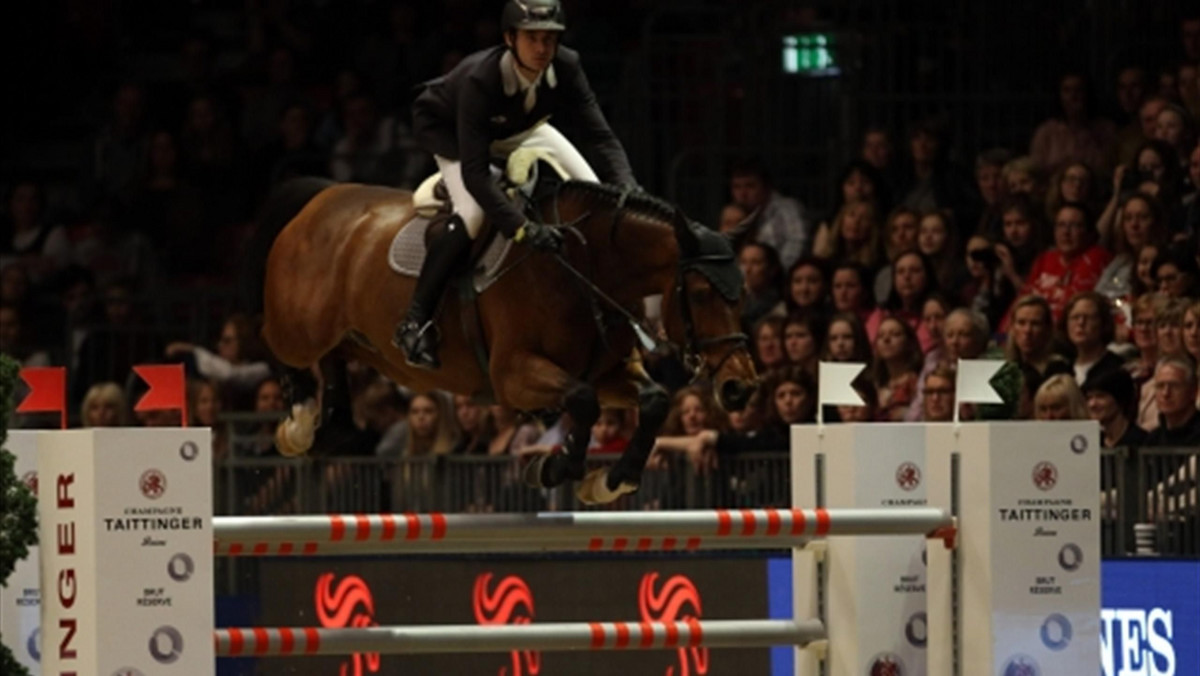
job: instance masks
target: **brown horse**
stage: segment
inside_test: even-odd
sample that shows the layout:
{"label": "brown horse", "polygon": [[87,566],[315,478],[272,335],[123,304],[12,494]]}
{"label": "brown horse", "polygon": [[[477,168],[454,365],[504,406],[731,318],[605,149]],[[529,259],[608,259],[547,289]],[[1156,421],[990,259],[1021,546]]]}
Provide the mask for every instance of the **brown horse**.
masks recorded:
{"label": "brown horse", "polygon": [[[292,456],[310,448],[318,416],[328,421],[349,400],[333,390],[344,377],[337,364],[347,358],[361,360],[397,382],[419,391],[434,389],[487,397],[519,411],[565,410],[572,424],[561,453],[542,457],[529,464],[526,477],[535,485],[553,487],[569,479],[583,480],[576,491],[585,502],[606,502],[634,490],[669,406],[668,394],[648,377],[636,350],[638,338],[630,317],[640,317],[644,298],[662,293],[664,326],[669,339],[681,348],[695,376],[711,379],[718,402],[731,411],[745,407],[757,379],[739,322],[741,279],[730,244],[722,236],[685,218],[677,209],[657,199],[593,183],[566,181],[535,205],[544,222],[570,225],[562,256],[513,245],[504,264],[508,269],[475,301],[489,360],[485,372],[460,319],[461,299],[451,292],[442,300],[438,321],[444,365],[435,372],[411,368],[390,341],[395,320],[406,306],[416,280],[393,273],[386,259],[394,235],[414,217],[411,194],[390,188],[297,179],[281,187],[266,204],[260,223],[262,242],[271,241],[263,286],[263,336],[272,353],[289,368],[291,415],[276,435],[281,452]],[[589,433],[602,407],[636,408],[640,423],[626,452],[612,468],[583,475]],[[325,384],[324,408],[318,408],[311,368],[319,363]]]}

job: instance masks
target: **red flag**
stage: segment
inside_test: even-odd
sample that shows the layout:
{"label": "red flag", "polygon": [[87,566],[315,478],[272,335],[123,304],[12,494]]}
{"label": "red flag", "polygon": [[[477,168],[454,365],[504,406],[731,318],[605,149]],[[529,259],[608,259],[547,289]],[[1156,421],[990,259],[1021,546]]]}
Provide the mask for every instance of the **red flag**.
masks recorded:
{"label": "red flag", "polygon": [[148,365],[134,366],[133,370],[148,384],[148,390],[136,405],[134,411],[166,409],[180,410],[182,427],[186,427],[188,423],[187,414],[184,364],[169,364],[167,365]]}
{"label": "red flag", "polygon": [[30,387],[30,392],[15,410],[19,413],[34,412],[59,412],[61,416],[61,429],[67,429],[66,380],[66,367],[31,367],[20,369],[19,376]]}

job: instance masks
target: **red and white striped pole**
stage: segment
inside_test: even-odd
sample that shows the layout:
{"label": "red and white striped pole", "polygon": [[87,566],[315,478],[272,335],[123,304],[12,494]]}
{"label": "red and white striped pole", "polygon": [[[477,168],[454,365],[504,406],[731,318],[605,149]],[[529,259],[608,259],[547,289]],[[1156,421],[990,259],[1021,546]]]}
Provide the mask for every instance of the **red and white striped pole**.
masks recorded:
{"label": "red and white striped pole", "polygon": [[221,657],[335,655],[359,653],[397,654],[469,652],[505,652],[514,650],[571,651],[676,649],[682,647],[757,647],[779,645],[803,645],[825,638],[825,629],[819,620],[690,620],[669,622],[601,622],[547,623],[520,625],[428,625],[334,629],[316,628],[229,628],[215,630],[215,653]]}

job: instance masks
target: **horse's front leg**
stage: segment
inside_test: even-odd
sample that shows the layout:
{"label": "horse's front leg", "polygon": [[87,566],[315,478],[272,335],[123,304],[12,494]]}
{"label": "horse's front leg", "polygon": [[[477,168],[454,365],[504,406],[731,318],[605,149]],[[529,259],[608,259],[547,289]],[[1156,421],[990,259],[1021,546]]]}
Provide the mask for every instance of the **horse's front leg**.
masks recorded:
{"label": "horse's front leg", "polygon": [[569,415],[570,426],[564,441],[565,453],[548,453],[532,460],[526,469],[526,482],[536,487],[554,488],[569,480],[578,480],[584,478],[587,449],[592,428],[599,417],[600,408],[596,390],[589,384],[579,381],[545,358],[531,354],[519,354],[506,359],[504,370],[493,368],[493,382],[500,385],[501,400],[515,409],[528,411],[561,408]]}
{"label": "horse's front leg", "polygon": [[602,401],[628,401],[635,391],[638,411],[638,425],[633,437],[619,460],[610,468],[593,471],[577,486],[577,497],[586,504],[599,504],[612,502],[622,495],[635,492],[640,483],[643,470],[653,448],[656,437],[669,412],[670,398],[666,390],[652,380],[645,371],[640,360],[635,356],[628,361],[620,371],[601,381],[598,385]]}

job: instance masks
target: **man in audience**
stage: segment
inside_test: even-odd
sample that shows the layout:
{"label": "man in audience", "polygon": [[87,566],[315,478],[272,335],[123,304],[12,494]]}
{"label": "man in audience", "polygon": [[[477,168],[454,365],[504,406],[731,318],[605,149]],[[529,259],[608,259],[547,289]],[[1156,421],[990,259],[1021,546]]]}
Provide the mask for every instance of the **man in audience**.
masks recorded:
{"label": "man in audience", "polygon": [[1149,434],[1145,445],[1154,446],[1200,446],[1200,412],[1196,410],[1197,387],[1195,366],[1188,357],[1168,357],[1161,360],[1156,369],[1154,379],[1157,403],[1160,413],[1160,426]]}
{"label": "man in audience", "polygon": [[1146,441],[1148,434],[1131,420],[1136,400],[1134,384],[1130,373],[1123,369],[1102,371],[1089,378],[1084,384],[1082,389],[1086,398],[1089,417],[1100,423],[1103,445],[1108,448],[1117,447],[1140,446]]}
{"label": "man in audience", "polygon": [[783,196],[776,191],[764,166],[756,160],[745,160],[736,164],[731,171],[730,189],[732,201],[749,214],[731,235],[736,242],[756,242],[770,245],[779,253],[783,269],[787,269],[811,247],[812,225],[806,218],[803,205],[795,199]]}

